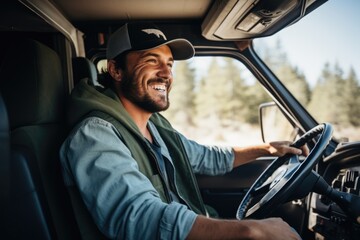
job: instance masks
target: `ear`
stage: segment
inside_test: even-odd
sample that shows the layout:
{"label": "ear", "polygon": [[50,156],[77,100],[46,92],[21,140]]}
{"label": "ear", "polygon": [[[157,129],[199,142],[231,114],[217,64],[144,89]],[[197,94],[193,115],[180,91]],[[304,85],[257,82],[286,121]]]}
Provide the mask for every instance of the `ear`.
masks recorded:
{"label": "ear", "polygon": [[109,60],[108,63],[108,71],[111,76],[112,76],[115,81],[121,81],[122,77],[123,77],[123,73],[122,69],[120,69],[116,68],[115,61],[113,60]]}

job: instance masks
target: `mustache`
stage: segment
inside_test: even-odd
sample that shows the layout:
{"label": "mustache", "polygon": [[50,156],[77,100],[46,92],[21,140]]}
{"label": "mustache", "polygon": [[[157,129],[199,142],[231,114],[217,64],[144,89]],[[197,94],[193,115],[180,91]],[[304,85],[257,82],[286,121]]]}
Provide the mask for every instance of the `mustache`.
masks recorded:
{"label": "mustache", "polygon": [[170,86],[170,82],[169,80],[164,78],[159,78],[159,77],[157,78],[153,78],[148,80],[148,84],[155,83],[165,83],[166,87],[169,87]]}

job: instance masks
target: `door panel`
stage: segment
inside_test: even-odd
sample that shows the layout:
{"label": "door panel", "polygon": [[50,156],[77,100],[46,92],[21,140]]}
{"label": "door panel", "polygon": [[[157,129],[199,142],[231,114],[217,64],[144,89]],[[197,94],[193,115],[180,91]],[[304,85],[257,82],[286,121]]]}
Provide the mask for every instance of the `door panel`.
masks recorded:
{"label": "door panel", "polygon": [[213,176],[197,175],[197,178],[201,193],[206,204],[212,206],[219,214],[221,218],[234,218],[238,206],[244,196],[253,183],[257,178],[266,168],[274,158],[262,158],[260,159],[236,168],[227,174],[220,176]]}

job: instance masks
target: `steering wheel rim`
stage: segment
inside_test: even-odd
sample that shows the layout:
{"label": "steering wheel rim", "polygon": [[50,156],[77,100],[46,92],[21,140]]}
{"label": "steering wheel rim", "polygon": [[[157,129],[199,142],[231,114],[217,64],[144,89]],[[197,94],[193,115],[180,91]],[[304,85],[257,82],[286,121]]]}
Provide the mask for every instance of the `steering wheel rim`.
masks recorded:
{"label": "steering wheel rim", "polygon": [[300,162],[297,155],[289,154],[275,159],[256,180],[247,192],[240,204],[236,213],[236,218],[240,220],[246,218],[263,218],[275,208],[289,199],[289,198],[300,185],[303,180],[309,175],[313,168],[321,158],[325,149],[330,141],[332,136],[333,128],[329,123],[322,123],[308,131],[292,144],[292,146],[299,148],[316,137],[319,136],[314,146],[304,161]]}

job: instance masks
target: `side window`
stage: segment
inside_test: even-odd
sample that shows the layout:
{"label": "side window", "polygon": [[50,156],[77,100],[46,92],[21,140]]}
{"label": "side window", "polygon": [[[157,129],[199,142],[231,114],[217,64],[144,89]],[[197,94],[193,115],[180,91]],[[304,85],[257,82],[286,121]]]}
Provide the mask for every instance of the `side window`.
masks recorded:
{"label": "side window", "polygon": [[187,61],[180,61],[176,62],[173,69],[174,79],[173,86],[169,96],[170,100],[170,108],[163,113],[177,130],[189,138],[203,144],[231,145],[244,145],[257,144],[262,142],[259,124],[259,104],[271,101],[264,89],[257,82],[252,74],[238,60],[228,57],[195,57]]}

